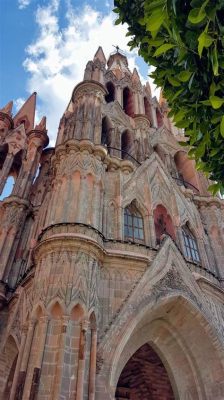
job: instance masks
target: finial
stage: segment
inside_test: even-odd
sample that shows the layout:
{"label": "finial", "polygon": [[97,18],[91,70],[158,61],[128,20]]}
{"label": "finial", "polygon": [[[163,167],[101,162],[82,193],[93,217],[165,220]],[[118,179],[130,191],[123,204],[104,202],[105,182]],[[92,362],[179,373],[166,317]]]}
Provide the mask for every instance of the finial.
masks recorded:
{"label": "finial", "polygon": [[118,45],[114,46],[116,45],[111,45],[116,49],[116,53],[119,53],[123,55],[125,54],[125,52],[121,50],[119,46]]}
{"label": "finial", "polygon": [[115,47],[117,51],[118,54],[119,51],[119,46],[118,45],[116,46],[113,45],[113,47]]}
{"label": "finial", "polygon": [[36,130],[45,131],[46,129],[46,117],[44,116],[39,123],[40,124],[36,124],[35,129]]}

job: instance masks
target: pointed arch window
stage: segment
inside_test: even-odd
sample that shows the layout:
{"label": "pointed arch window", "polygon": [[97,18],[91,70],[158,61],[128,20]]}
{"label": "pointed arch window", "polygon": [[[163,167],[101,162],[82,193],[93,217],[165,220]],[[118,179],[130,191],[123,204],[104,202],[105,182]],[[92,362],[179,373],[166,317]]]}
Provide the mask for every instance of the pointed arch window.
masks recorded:
{"label": "pointed arch window", "polygon": [[0,196],[0,201],[5,199],[6,197],[10,196],[13,190],[15,182],[15,178],[11,175],[9,175],[7,179],[2,192]]}
{"label": "pointed arch window", "polygon": [[105,97],[106,102],[109,103],[114,101],[115,99],[115,87],[113,83],[112,82],[108,82],[106,85],[106,86],[108,93]]}
{"label": "pointed arch window", "polygon": [[134,106],[134,98],[133,94],[129,88],[127,87],[125,87],[123,91],[123,108],[125,112],[125,113],[131,117],[133,117],[135,113]]}
{"label": "pointed arch window", "polygon": [[187,259],[200,263],[200,257],[197,242],[193,234],[190,230],[186,224],[183,228],[182,226],[182,232],[184,243],[184,252]]}
{"label": "pointed arch window", "polygon": [[141,215],[136,209],[134,205],[130,205],[124,209],[124,239],[126,240],[130,240],[135,241],[144,242],[144,228],[143,219]]}
{"label": "pointed arch window", "polygon": [[131,155],[133,146],[133,137],[132,133],[128,130],[126,130],[122,133],[121,138],[121,155],[122,159],[130,159],[129,155]]}

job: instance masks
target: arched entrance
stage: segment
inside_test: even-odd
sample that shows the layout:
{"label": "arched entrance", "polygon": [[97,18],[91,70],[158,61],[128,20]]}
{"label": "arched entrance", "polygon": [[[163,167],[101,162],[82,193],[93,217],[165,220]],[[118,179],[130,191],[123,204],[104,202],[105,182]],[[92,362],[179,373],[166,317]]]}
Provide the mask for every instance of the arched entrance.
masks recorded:
{"label": "arched entrance", "polygon": [[[224,350],[223,346],[205,317],[194,304],[193,301],[180,295],[163,298],[163,294],[159,297],[158,292],[167,293],[168,287],[171,281],[172,288],[175,284],[174,273],[169,272],[163,284],[162,280],[154,291],[158,298],[155,304],[151,293],[144,298],[142,286],[136,296],[134,302],[132,317],[125,318],[125,309],[122,316],[122,327],[117,335],[113,333],[111,339],[107,337],[105,344],[106,350],[102,357],[105,361],[98,377],[98,385],[106,385],[111,397],[107,398],[119,400],[123,397],[117,397],[117,388],[123,387],[122,374],[133,355],[147,343],[159,357],[166,370],[175,400],[223,400],[224,390],[222,377],[224,372]],[[145,276],[150,279],[151,271]],[[143,299],[138,303],[137,298]],[[178,280],[178,287],[182,283]],[[101,400],[100,395],[96,400]],[[212,371],[216,371],[215,377]],[[143,394],[140,399],[143,400]]]}
{"label": "arched entrance", "polygon": [[119,378],[115,396],[116,400],[124,400],[128,399],[133,400],[175,400],[170,381],[165,367],[162,361],[158,355],[148,343],[146,343],[138,349],[126,364]]}

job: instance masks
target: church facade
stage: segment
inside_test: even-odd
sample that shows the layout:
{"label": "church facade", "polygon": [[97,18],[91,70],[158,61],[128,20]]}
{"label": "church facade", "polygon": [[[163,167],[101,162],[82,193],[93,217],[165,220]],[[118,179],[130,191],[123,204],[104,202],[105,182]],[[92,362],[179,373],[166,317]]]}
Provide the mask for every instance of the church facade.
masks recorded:
{"label": "church facade", "polygon": [[[224,400],[224,201],[217,196],[213,198],[207,190],[209,183],[207,178],[197,170],[179,142],[185,140],[183,132],[175,127],[169,118],[166,101],[161,97],[159,102],[152,96],[149,84],[142,85],[137,70],[130,71],[126,57],[118,50],[106,60],[101,47],[85,68],[84,80],[75,87],[69,104],[60,121],[55,148],[49,147],[45,116],[38,125],[34,124],[36,93],[32,94],[14,118],[11,113],[12,102],[0,110],[0,220],[0,400],[11,400]],[[6,193],[11,182],[12,186],[11,193]]]}

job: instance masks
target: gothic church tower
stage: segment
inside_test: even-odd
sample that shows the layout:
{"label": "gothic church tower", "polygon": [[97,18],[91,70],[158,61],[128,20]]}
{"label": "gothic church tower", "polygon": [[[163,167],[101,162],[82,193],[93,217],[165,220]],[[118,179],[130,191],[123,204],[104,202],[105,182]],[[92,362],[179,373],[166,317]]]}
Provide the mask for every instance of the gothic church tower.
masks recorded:
{"label": "gothic church tower", "polygon": [[[203,174],[199,173],[179,142],[184,140],[184,133],[175,127],[169,118],[166,100],[152,97],[149,84],[142,86],[137,70],[130,71],[127,59],[119,50],[111,54],[107,62],[101,46],[93,59],[87,63],[83,81],[74,88],[69,104],[60,122],[55,148],[46,147],[48,143],[45,116],[38,125],[34,124],[36,93],[32,95],[13,119],[11,102],[0,110],[0,220],[0,399],[5,400],[201,400],[224,400],[224,202],[218,196],[212,197],[207,191],[209,182]],[[11,193],[7,193],[10,183],[14,182]]]}

